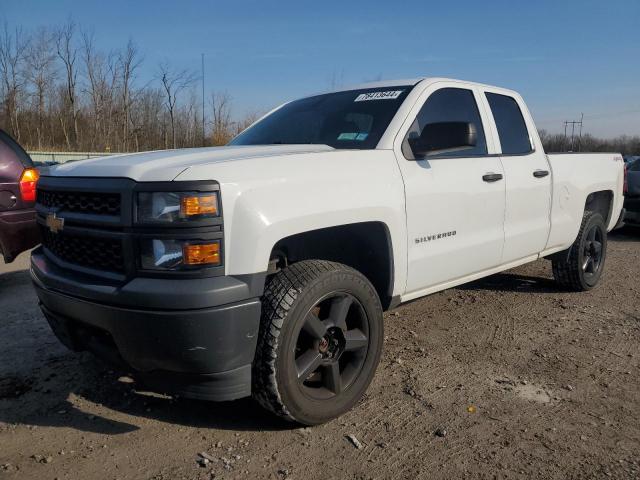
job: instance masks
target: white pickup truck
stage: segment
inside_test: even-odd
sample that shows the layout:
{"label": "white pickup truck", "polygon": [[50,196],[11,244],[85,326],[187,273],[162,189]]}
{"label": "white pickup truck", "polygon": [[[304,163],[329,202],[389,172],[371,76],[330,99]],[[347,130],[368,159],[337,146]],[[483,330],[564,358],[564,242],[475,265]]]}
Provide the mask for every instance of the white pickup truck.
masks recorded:
{"label": "white pickup truck", "polygon": [[404,302],[545,257],[553,261],[553,271],[561,290],[590,290],[601,277],[606,255],[607,234],[619,221],[623,200],[623,161],[620,154],[545,154],[531,116],[519,94],[509,90],[456,80],[426,78],[373,83],[289,102],[268,113],[224,147],[127,154],[61,165],[39,180],[36,206],[43,242],[32,254],[31,273],[44,313],[57,336],[74,351],[86,349],[123,365],[153,389],[198,399],[227,400],[252,395],[271,412],[303,424],[317,424],[340,415],[355,404],[371,382],[383,347],[383,312]]}

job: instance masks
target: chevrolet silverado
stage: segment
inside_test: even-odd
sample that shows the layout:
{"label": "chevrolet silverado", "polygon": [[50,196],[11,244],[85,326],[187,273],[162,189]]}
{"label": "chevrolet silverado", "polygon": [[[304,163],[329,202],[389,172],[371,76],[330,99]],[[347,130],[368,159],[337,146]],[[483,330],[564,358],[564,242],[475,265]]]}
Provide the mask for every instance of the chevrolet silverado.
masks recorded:
{"label": "chevrolet silverado", "polygon": [[405,302],[542,258],[550,259],[560,289],[583,292],[597,286],[606,260],[607,234],[617,223],[623,203],[623,160],[620,154],[546,154],[523,98],[512,90],[435,77],[368,84],[291,101],[266,114],[226,146],[117,155],[61,165],[39,179],[36,208],[43,244],[32,253],[31,274],[44,314],[59,339],[73,350],[88,350],[125,366],[152,389],[191,398],[221,401],[253,395],[261,405],[284,418],[309,425],[325,422],[352,408],[370,384],[380,358],[383,340],[383,312]]}

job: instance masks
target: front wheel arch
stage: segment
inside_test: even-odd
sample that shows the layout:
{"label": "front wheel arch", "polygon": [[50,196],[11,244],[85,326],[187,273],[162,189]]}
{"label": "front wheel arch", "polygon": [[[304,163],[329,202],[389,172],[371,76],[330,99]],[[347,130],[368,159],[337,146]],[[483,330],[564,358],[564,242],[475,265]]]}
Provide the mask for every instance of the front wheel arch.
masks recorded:
{"label": "front wheel arch", "polygon": [[395,277],[395,264],[392,238],[388,226],[382,222],[358,222],[306,231],[285,237],[275,243],[271,251],[268,272],[274,273],[287,266],[297,262],[311,259],[322,260],[344,264],[362,273],[374,286],[384,309],[388,309],[392,306]]}

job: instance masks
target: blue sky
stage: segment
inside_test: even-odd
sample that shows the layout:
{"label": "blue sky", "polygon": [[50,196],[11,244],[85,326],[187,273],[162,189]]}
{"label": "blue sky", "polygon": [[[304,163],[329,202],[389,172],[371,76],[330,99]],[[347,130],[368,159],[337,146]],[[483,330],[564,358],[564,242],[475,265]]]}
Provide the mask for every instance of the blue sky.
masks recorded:
{"label": "blue sky", "polygon": [[158,62],[165,60],[180,68],[189,68],[200,74],[200,53],[206,53],[205,90],[227,91],[232,97],[237,115],[253,110],[262,111],[294,97],[328,89],[333,82],[346,85],[369,80],[437,76],[460,78],[513,88],[524,94],[540,128],[561,132],[563,120],[575,119],[585,112],[585,131],[598,135],[640,134],[640,0],[571,0],[413,1],[397,2],[357,1],[208,1],[145,1],[0,0],[0,20],[27,28],[64,23],[70,15],[81,27],[94,30],[98,46],[105,50],[120,48],[132,37],[144,55],[144,68],[139,71],[138,82],[142,84],[153,78]]}

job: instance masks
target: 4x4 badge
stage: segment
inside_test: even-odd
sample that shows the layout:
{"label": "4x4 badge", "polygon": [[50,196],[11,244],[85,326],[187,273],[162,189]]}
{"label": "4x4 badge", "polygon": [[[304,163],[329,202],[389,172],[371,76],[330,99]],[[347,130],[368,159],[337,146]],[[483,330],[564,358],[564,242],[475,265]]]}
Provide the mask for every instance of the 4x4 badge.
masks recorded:
{"label": "4x4 badge", "polygon": [[64,218],[57,217],[55,212],[48,214],[46,218],[46,225],[52,233],[57,233],[64,228]]}

